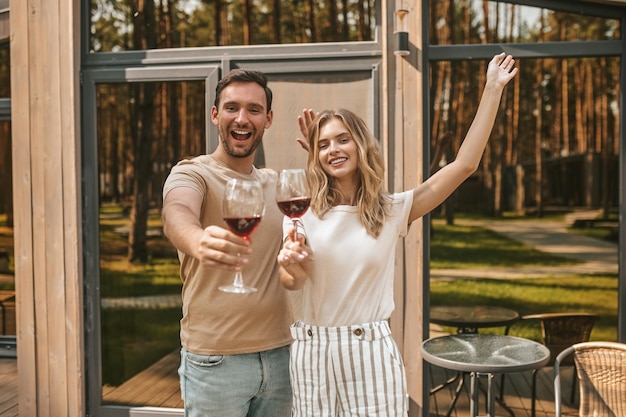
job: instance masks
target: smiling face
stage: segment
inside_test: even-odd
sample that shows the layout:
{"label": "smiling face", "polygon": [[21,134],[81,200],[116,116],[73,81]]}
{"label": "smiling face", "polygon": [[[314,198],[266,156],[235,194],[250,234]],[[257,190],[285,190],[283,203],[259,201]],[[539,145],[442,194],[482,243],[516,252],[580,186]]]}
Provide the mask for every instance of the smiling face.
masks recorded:
{"label": "smiling face", "polygon": [[255,82],[234,82],[225,87],[221,93],[219,107],[213,106],[211,112],[212,122],[218,127],[220,143],[214,155],[223,162],[229,163],[237,162],[230,159],[247,159],[251,162],[254,157],[254,152],[260,144],[265,130],[271,126],[273,112],[267,110],[267,102],[265,90]]}
{"label": "smiling face", "polygon": [[318,158],[321,168],[330,176],[339,181],[345,180],[358,181],[358,147],[356,142],[349,130],[339,118],[333,117],[326,122],[320,129],[319,139],[317,144],[318,150]]}
{"label": "smiling face", "polygon": [[[312,194],[311,210],[321,217],[334,206],[343,205],[357,205],[363,210],[386,210],[382,208],[384,179],[384,160],[379,143],[369,130],[365,121],[348,109],[330,109],[321,111],[309,125],[308,140],[310,150],[307,162],[308,179]],[[378,222],[372,229],[372,236],[377,235],[378,226],[383,223]]]}

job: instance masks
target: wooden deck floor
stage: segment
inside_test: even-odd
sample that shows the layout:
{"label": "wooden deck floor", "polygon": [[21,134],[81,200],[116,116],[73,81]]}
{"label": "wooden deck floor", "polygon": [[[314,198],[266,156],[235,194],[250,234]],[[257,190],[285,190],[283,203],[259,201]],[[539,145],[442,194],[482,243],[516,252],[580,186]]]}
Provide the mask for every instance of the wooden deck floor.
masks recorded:
{"label": "wooden deck floor", "polygon": [[103,390],[103,404],[128,405],[179,408],[183,408],[183,403],[180,396],[179,379],[177,372],[180,361],[180,353],[176,351],[164,357],[149,368],[131,378],[118,387],[105,387]]}
{"label": "wooden deck floor", "polygon": [[17,364],[15,358],[0,358],[0,417],[18,417],[18,391],[17,387],[18,383],[17,378]]}
{"label": "wooden deck floor", "polygon": [[[112,388],[105,388],[103,401],[108,404],[149,405],[160,407],[182,407],[178,385],[177,369],[179,361],[178,351],[163,358],[152,366],[120,386]],[[531,403],[530,398],[531,372],[508,374],[505,384],[504,401],[515,417],[531,417]],[[18,417],[17,369],[16,358],[0,358],[0,417]],[[554,410],[552,379],[552,368],[543,368],[538,374],[536,417],[554,417]],[[446,416],[453,396],[454,385],[442,390],[430,397],[430,417]],[[459,399],[450,417],[469,417],[469,377]],[[455,373],[436,367],[430,367],[429,376],[432,386],[438,385]],[[562,378],[564,383],[563,392],[569,394],[571,379],[571,369],[565,369]],[[576,416],[578,411],[565,400],[564,415]],[[496,405],[496,416],[512,416],[503,406]],[[481,395],[480,406],[481,413],[484,413],[485,397]],[[496,383],[499,390],[500,377],[496,377]]]}

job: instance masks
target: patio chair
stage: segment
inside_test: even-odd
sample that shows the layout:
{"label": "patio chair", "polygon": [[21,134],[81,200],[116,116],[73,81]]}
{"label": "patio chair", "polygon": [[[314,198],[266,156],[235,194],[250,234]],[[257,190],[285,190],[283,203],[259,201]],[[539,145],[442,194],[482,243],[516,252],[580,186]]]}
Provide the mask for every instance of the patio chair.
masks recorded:
{"label": "patio chair", "polygon": [[[542,336],[541,341],[550,351],[550,361],[544,366],[549,367],[553,366],[557,355],[565,349],[577,343],[585,342],[589,341],[590,335],[593,327],[598,317],[596,314],[580,312],[566,312],[562,313],[549,313],[535,314],[522,316],[518,322],[506,329],[507,335],[514,327],[531,325],[540,323]],[[536,405],[537,373],[540,369],[532,370],[531,401],[531,416],[535,417],[536,413]],[[569,402],[573,403],[575,398],[576,388],[575,384],[576,378],[576,371],[572,357],[564,359],[562,365],[568,364],[572,366],[572,388]],[[502,374],[500,388],[500,398],[503,399],[505,374]]]}
{"label": "patio chair", "polygon": [[561,394],[560,367],[564,359],[573,356],[576,367],[580,390],[579,417],[594,417],[601,416],[622,417],[626,416],[626,344],[614,342],[586,342],[570,346],[557,355],[554,365],[554,384],[556,417],[561,417]]}

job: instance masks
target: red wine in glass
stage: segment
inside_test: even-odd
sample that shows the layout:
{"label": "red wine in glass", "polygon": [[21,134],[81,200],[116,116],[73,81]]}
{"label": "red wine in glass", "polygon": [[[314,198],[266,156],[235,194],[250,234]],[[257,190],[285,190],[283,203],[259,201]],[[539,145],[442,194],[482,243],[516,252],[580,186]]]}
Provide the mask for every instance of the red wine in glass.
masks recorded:
{"label": "red wine in glass", "polygon": [[297,197],[292,199],[284,201],[278,201],[277,203],[280,210],[283,214],[291,218],[299,218],[306,212],[309,207],[311,199],[310,197]]}
{"label": "red wine in glass", "polygon": [[[257,229],[264,213],[264,194],[262,186],[258,181],[249,180],[231,179],[226,185],[223,198],[222,207],[223,218],[228,228],[234,233],[246,239]],[[241,271],[236,271],[233,283],[230,285],[218,287],[222,291],[236,293],[248,293],[257,291],[256,288],[244,285]]]}
{"label": "red wine in glass", "polygon": [[236,234],[247,239],[256,229],[260,222],[262,217],[260,216],[251,216],[247,217],[225,217],[224,220],[231,231]]}
{"label": "red wine in glass", "polygon": [[276,192],[276,202],[281,212],[292,219],[294,228],[298,229],[299,225],[305,235],[304,226],[300,218],[308,209],[312,198],[309,190],[305,172],[303,169],[284,169],[279,174]]}

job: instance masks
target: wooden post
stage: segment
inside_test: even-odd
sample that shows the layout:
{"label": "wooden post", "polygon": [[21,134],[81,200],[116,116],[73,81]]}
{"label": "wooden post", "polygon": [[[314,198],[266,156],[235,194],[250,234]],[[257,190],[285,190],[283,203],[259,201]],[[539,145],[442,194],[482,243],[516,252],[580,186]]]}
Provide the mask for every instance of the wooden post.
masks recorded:
{"label": "wooden post", "polygon": [[82,314],[81,197],[80,179],[79,92],[80,57],[80,2],[69,0],[22,0],[11,2],[10,22],[13,162],[13,182],[15,213],[15,254],[18,364],[19,376],[19,416],[83,417],[85,413],[84,335]]}
{"label": "wooden post", "polygon": [[[389,90],[383,102],[388,102],[390,115],[386,150],[390,153],[391,174],[393,177],[394,191],[401,191],[411,189],[423,181],[424,160],[423,149],[422,71],[421,53],[423,49],[422,38],[422,18],[422,0],[395,0],[395,9],[388,8],[389,13],[401,10],[404,27],[408,32],[409,42],[409,54],[394,54],[394,16],[386,16],[383,20],[389,26],[382,31],[386,34],[387,43],[383,48],[388,75],[384,78],[389,81],[385,90]],[[406,367],[410,400],[409,415],[413,417],[425,415],[423,400],[423,367],[419,347],[424,337],[423,319],[424,269],[424,224],[422,219],[413,223],[403,245],[399,247],[396,257],[395,311],[391,321],[393,334],[402,352]]]}

